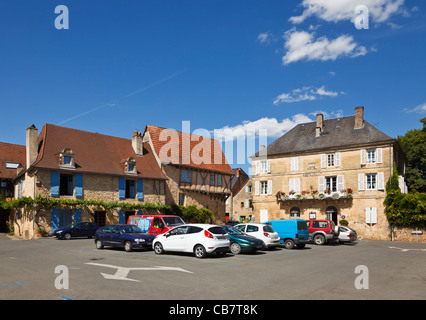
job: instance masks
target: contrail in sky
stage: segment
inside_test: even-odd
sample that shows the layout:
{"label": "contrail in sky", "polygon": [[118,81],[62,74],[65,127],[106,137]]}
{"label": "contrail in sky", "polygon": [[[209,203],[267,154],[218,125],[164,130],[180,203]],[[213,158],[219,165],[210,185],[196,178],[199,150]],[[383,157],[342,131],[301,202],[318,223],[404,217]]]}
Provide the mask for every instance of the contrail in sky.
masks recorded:
{"label": "contrail in sky", "polygon": [[[185,72],[186,70],[179,72],[170,75],[153,83],[126,95],[122,98],[124,99],[140,93],[145,91],[151,88],[169,80]],[[59,123],[58,125],[61,125],[65,123],[83,116],[108,106],[112,107],[116,106],[116,103],[107,103],[100,106],[96,107],[92,109],[75,116],[65,120]]]}

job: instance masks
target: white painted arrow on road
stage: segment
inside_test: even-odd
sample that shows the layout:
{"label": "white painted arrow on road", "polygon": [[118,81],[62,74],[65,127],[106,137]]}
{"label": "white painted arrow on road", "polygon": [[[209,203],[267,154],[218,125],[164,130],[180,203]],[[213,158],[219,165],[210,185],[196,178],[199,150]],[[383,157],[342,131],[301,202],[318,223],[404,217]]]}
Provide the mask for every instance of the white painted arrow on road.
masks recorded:
{"label": "white painted arrow on road", "polygon": [[101,273],[101,274],[105,279],[122,280],[132,281],[136,282],[140,282],[139,280],[128,278],[127,277],[130,271],[175,271],[189,273],[194,273],[184,269],[176,267],[168,267],[160,266],[152,267],[148,267],[130,268],[111,265],[106,264],[92,263],[87,263],[85,264],[99,266],[110,268],[117,269],[116,273],[112,275],[110,274]]}

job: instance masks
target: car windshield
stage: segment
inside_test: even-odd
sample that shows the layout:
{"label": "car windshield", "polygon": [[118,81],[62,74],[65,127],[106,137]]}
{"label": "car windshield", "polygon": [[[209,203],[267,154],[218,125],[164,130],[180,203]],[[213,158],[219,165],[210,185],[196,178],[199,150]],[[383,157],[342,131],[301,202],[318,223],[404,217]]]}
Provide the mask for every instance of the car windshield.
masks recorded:
{"label": "car windshield", "polygon": [[179,217],[163,217],[164,223],[165,223],[167,227],[170,227],[185,224],[185,222]]}
{"label": "car windshield", "polygon": [[245,234],[238,229],[234,227],[228,226],[223,226],[222,228],[226,230],[228,234],[233,235],[242,235]]}
{"label": "car windshield", "polygon": [[124,226],[121,228],[123,233],[142,233],[142,230],[139,228],[133,225],[126,225],[128,226]]}

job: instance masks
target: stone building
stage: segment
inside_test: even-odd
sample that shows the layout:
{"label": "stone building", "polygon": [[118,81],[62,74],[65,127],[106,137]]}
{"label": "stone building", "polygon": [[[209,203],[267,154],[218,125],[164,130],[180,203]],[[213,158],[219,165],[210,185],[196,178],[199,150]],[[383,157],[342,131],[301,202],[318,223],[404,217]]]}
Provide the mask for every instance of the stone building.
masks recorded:
{"label": "stone building", "polygon": [[[0,198],[7,200],[12,200],[14,197],[14,185],[13,180],[17,173],[18,168],[25,166],[25,157],[26,147],[21,145],[12,144],[0,142]],[[0,207],[0,232],[8,232],[7,222],[9,221],[10,210],[2,210]]]}
{"label": "stone building", "polygon": [[362,237],[373,239],[388,240],[390,232],[384,210],[383,202],[386,195],[385,186],[392,173],[394,164],[399,168],[401,190],[406,190],[403,177],[405,168],[404,156],[395,139],[386,135],[364,120],[364,107],[356,107],[354,116],[324,120],[322,114],[318,114],[315,122],[299,124],[264,149],[265,156],[253,162],[253,178],[254,189],[253,203],[255,211],[255,220],[262,222],[273,219],[286,219],[299,217],[303,219],[329,219],[337,223],[344,218]]}
{"label": "stone building", "polygon": [[[26,162],[14,179],[15,185],[15,198],[26,197],[36,198],[40,195],[48,199],[85,200],[101,201],[105,203],[120,202],[138,204],[146,203],[165,204],[165,182],[167,178],[163,173],[158,165],[150,145],[142,142],[142,136],[140,132],[135,132],[131,140],[78,130],[49,124],[45,124],[38,136],[38,129],[33,125],[26,130]],[[33,238],[39,226],[50,232],[62,226],[79,221],[94,221],[101,225],[117,223],[126,223],[128,216],[137,213],[133,210],[124,210],[117,208],[107,210],[103,207],[98,205],[85,205],[73,207],[60,205],[49,208],[35,208],[16,209],[14,216],[15,234],[27,238]]]}
{"label": "stone building", "polygon": [[233,169],[234,175],[231,181],[231,195],[227,198],[226,203],[226,213],[227,219],[242,222],[244,222],[251,219],[253,215],[253,206],[252,202],[253,198],[252,187],[252,182],[250,177],[245,173],[243,169],[239,168]]}
{"label": "stone building", "polygon": [[165,202],[169,205],[176,204],[184,206],[194,205],[208,209],[215,214],[214,222],[219,224],[225,222],[225,201],[231,192],[231,178],[233,173],[217,140],[192,134],[155,126],[147,125],[143,135],[143,141],[150,146],[164,175],[168,177],[165,193]]}

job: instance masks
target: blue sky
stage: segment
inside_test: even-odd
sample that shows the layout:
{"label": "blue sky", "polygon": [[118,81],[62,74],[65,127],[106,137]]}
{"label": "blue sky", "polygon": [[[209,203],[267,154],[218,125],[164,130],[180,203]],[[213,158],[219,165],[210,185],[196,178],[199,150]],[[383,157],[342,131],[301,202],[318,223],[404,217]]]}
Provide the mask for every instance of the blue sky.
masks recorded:
{"label": "blue sky", "polygon": [[[313,120],[317,112],[322,111],[328,117],[353,115],[355,106],[364,106],[366,120],[388,135],[395,137],[420,126],[419,120],[426,115],[426,94],[424,76],[426,69],[426,2],[418,0],[300,0],[296,1],[208,0],[163,0],[103,0],[81,1],[54,0],[32,1],[3,0],[0,4],[0,92],[1,123],[0,141],[25,145],[25,129],[33,123],[40,129],[45,122],[105,134],[129,138],[137,128],[140,132],[148,124],[181,130],[183,121],[191,121],[191,131],[201,128],[211,131],[223,128],[268,129],[268,144],[298,123]],[[354,8],[358,4],[365,4],[369,10],[369,29],[356,29]],[[66,5],[69,11],[69,29],[56,30],[54,22],[59,15],[54,13],[57,5]],[[248,168],[248,161],[237,163],[235,154],[232,167]]]}

